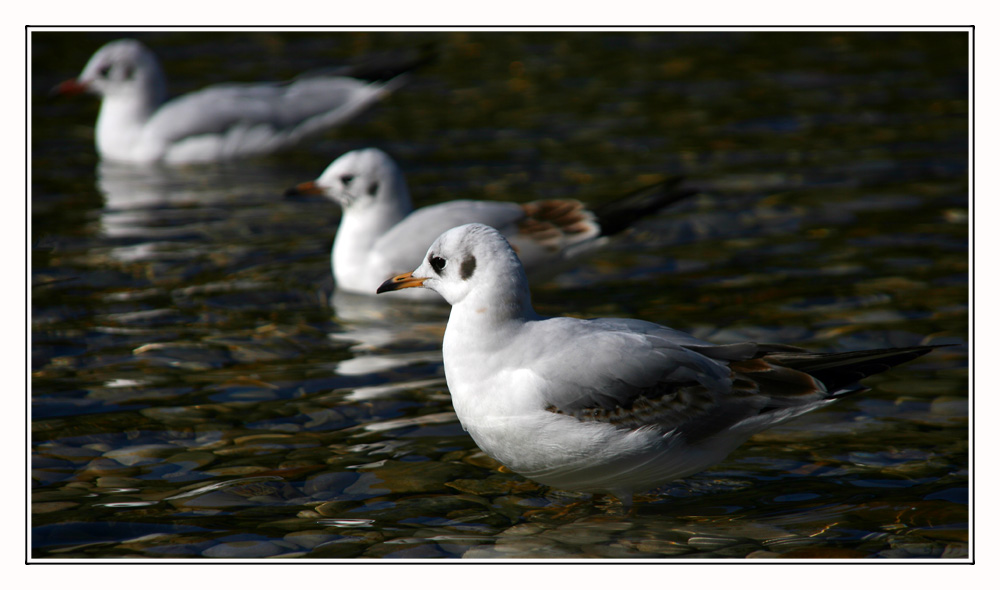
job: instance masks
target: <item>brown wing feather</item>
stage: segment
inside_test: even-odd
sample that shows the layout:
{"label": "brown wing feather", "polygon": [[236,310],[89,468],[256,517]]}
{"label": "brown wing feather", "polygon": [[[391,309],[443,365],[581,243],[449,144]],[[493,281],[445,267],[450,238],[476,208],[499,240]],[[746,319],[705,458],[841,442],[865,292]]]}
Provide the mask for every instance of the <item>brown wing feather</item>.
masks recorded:
{"label": "brown wing feather", "polygon": [[564,236],[585,233],[593,229],[593,215],[585,209],[581,202],[574,200],[559,200],[552,199],[529,202],[521,205],[526,217],[518,223],[518,232],[550,249],[556,250],[561,247],[560,239]]}
{"label": "brown wing feather", "polygon": [[550,405],[548,411],[572,416],[580,420],[602,422],[629,429],[656,428],[666,432],[676,430],[690,442],[710,436],[740,422],[771,411],[799,407],[805,412],[818,407],[824,402],[863,389],[856,380],[926,354],[933,346],[840,353],[808,353],[795,348],[777,345],[761,345],[755,353],[740,345],[692,347],[713,357],[738,357],[747,353],[750,358],[729,361],[732,388],[727,393],[712,391],[695,382],[661,382],[655,387],[638,390],[623,404],[609,408],[598,404],[566,410]]}
{"label": "brown wing feather", "polygon": [[736,375],[731,392],[722,400],[719,395],[696,383],[661,383],[657,387],[644,389],[630,400],[627,406],[604,407],[592,406],[566,410],[553,406],[548,406],[547,411],[572,416],[582,421],[605,422],[624,429],[656,428],[664,432],[678,430],[690,439],[708,435],[758,412],[765,405],[765,399],[760,394],[758,383]]}
{"label": "brown wing feather", "polygon": [[808,397],[810,401],[822,398],[826,388],[818,381],[807,373],[772,363],[765,357],[730,363],[730,367],[735,375],[754,381],[760,391],[772,399],[768,405],[784,406],[801,403]]}

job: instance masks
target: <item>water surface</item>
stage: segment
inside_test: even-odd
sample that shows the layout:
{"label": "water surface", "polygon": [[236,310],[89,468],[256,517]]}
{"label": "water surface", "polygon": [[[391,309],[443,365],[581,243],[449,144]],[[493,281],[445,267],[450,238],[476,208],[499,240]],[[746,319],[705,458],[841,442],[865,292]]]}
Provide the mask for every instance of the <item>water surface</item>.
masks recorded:
{"label": "water surface", "polygon": [[[434,41],[441,56],[405,87],[357,120],[288,154],[248,163],[169,170],[137,170],[98,163],[92,142],[96,100],[49,100],[48,88],[78,73],[91,53],[116,33],[33,33],[32,201],[31,558],[570,558],[964,558],[968,556],[968,41],[963,33],[810,32],[449,33],[138,33],[162,60],[174,93],[228,80],[277,80],[372,53],[403,52]],[[532,287],[540,313],[634,317],[664,323],[714,341],[778,341],[826,351],[933,343],[956,344],[868,381],[872,390],[756,436],[722,464],[638,498],[636,513],[626,517],[615,503],[542,487],[501,469],[478,450],[453,416],[439,350],[447,311],[443,306],[404,307],[335,291],[328,261],[340,211],[331,202],[283,199],[284,189],[315,177],[343,151],[377,145],[401,162],[418,205],[465,197],[515,201],[571,196],[596,205],[669,175],[684,175],[702,194],[648,219],[576,268]]]}

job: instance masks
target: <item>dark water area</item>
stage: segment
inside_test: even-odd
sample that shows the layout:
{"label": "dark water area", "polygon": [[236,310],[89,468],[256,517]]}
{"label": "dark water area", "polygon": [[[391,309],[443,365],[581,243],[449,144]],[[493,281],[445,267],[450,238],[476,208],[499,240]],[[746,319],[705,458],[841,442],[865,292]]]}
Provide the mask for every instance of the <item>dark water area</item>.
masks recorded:
{"label": "dark water area", "polygon": [[[45,560],[165,558],[610,559],[965,559],[969,558],[969,37],[963,32],[201,32],[34,32],[31,36],[31,201],[30,558]],[[540,486],[505,470],[480,452],[453,415],[439,350],[448,309],[337,293],[330,269],[330,250],[341,213],[332,201],[284,199],[285,189],[316,177],[339,154],[369,145],[384,149],[404,168],[416,206],[463,198],[523,201],[571,197],[596,205],[667,176],[683,175],[699,195],[647,219],[572,269],[532,285],[533,302],[543,315],[641,317],[721,343],[753,339],[830,351],[924,344],[953,344],[865,382],[873,389],[761,433],[714,468],[637,497],[635,513],[625,516],[615,502]],[[92,141],[98,102],[92,97],[50,99],[48,89],[78,74],[95,49],[123,35],[141,39],[160,57],[174,95],[224,81],[287,80],[305,71],[434,44],[440,55],[403,87],[357,119],[281,155],[225,165],[140,169],[100,163]]]}

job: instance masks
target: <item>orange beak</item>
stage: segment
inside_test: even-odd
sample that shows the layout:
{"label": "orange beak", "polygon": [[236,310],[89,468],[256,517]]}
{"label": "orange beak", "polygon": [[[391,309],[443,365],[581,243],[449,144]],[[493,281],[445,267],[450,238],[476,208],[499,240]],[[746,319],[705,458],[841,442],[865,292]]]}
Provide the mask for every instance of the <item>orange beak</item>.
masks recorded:
{"label": "orange beak", "polygon": [[412,271],[392,277],[381,284],[376,291],[377,295],[389,291],[394,291],[402,289],[422,286],[426,278],[418,278],[412,277]]}

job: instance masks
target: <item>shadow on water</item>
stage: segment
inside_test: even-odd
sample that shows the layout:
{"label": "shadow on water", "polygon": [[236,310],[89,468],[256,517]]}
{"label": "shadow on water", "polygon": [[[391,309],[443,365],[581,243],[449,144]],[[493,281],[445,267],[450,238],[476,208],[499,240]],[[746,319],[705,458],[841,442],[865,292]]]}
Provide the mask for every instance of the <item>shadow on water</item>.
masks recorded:
{"label": "shadow on water", "polygon": [[[358,55],[438,42],[442,56],[408,85],[357,120],[285,156],[225,166],[135,169],[98,163],[92,146],[93,101],[49,101],[43,93],[84,66],[64,58],[100,47],[108,33],[33,33],[31,510],[32,558],[724,558],[963,558],[968,556],[968,136],[967,39],[963,33],[240,33],[145,33],[139,36],[161,56],[175,91],[227,80],[279,79]],[[640,317],[718,341],[776,341],[828,350],[937,343],[956,344],[869,380],[872,390],[754,437],[721,465],[637,498],[636,513],[626,516],[617,502],[545,488],[506,471],[478,450],[455,419],[445,383],[439,344],[448,312],[444,306],[400,304],[335,291],[328,256],[340,213],[332,202],[282,199],[285,188],[315,177],[344,150],[379,146],[401,162],[418,205],[459,198],[516,200],[571,196],[595,204],[667,175],[685,174],[701,195],[648,219],[575,268],[532,286],[540,313]]]}

